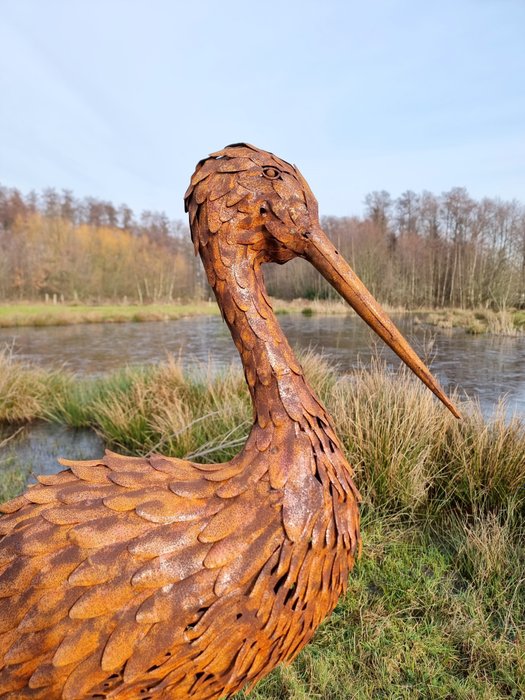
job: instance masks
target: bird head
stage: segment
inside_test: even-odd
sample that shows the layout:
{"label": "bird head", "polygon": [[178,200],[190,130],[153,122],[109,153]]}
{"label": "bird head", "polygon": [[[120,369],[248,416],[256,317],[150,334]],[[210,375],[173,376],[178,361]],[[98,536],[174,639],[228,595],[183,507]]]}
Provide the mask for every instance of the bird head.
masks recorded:
{"label": "bird head", "polygon": [[241,143],[228,146],[198,163],[185,196],[185,209],[189,212],[192,237],[196,251],[203,255],[210,238],[217,235],[225,246],[248,246],[257,262],[274,262],[282,264],[296,257],[302,257],[311,263],[366,322],[449,409],[458,418],[459,414],[428,369],[322,230],[319,219],[317,202],[306,181],[296,167],[272,154],[247,144]]}
{"label": "bird head", "polygon": [[206,245],[210,235],[227,236],[231,244],[251,245],[257,248],[259,261],[283,263],[303,254],[306,242],[304,237],[318,220],[317,202],[308,185],[296,167],[270,153],[246,144],[233,144],[199,162],[185,197],[186,209],[189,213],[192,235],[197,251]]}

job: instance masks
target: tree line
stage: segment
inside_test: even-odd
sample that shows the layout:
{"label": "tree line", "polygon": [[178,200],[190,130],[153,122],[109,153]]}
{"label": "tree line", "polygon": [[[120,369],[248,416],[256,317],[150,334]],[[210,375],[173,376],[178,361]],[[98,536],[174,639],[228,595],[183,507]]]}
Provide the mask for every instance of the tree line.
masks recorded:
{"label": "tree line", "polygon": [[[428,307],[436,308],[449,307],[468,308],[491,307],[499,309],[525,305],[525,207],[519,202],[488,198],[477,201],[469,196],[465,188],[456,187],[438,196],[426,191],[419,193],[407,191],[394,200],[387,191],[375,191],[366,196],[364,217],[323,217],[322,226],[334,243],[372,292],[381,302],[392,306],[409,308]],[[278,296],[330,297],[336,293],[308,266],[301,260],[296,269],[296,274],[280,278],[272,272],[272,287]]]}
{"label": "tree line", "polygon": [[76,199],[68,189],[60,192],[50,188],[39,194],[32,192],[24,197],[18,190],[0,187],[0,298],[6,300],[36,300],[55,295],[66,300],[99,301],[117,300],[142,303],[180,299],[199,298],[203,295],[204,283],[200,262],[195,260],[187,228],[182,222],[170,220],[164,213],[145,211],[137,218],[132,210],[124,204],[117,208],[110,202],[92,198]]}
{"label": "tree line", "polygon": [[[157,212],[145,211],[138,217],[129,207],[93,198],[76,199],[68,189],[60,192],[50,188],[38,193],[21,194],[18,190],[0,186],[0,300],[37,300],[54,294],[66,300],[147,302],[206,298],[210,295],[199,260],[195,259],[187,225]],[[407,191],[395,199],[386,191],[375,191],[366,196],[364,214],[359,217],[323,217],[322,226],[374,295],[382,302],[397,307],[457,307],[464,308],[525,306],[525,207],[517,201],[504,201],[496,198],[472,199],[464,188],[457,187],[440,195]],[[327,298],[336,294],[307,262],[295,259],[285,273],[277,266],[267,266],[265,273],[270,293],[281,298]]]}

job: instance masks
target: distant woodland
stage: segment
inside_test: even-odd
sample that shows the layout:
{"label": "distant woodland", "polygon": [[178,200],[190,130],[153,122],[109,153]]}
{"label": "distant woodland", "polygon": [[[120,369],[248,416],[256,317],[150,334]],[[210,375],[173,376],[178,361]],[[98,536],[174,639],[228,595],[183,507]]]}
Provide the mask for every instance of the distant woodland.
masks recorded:
{"label": "distant woodland", "polygon": [[[24,195],[15,189],[0,186],[0,301],[41,300],[55,296],[58,300],[87,302],[120,301],[143,303],[208,298],[210,294],[199,260],[194,257],[187,225],[157,212],[144,211],[138,217],[129,207],[93,198],[76,199],[70,191],[49,189]],[[385,191],[372,192],[366,197],[363,217],[324,217],[322,223],[326,232],[380,302],[396,307],[455,307],[464,308],[525,306],[525,208],[520,202],[495,199],[473,200],[464,188],[454,188],[442,194],[405,192],[395,200]],[[295,259],[286,270],[273,265],[267,266],[266,277],[270,293],[281,298],[324,298],[336,295],[307,262]]]}

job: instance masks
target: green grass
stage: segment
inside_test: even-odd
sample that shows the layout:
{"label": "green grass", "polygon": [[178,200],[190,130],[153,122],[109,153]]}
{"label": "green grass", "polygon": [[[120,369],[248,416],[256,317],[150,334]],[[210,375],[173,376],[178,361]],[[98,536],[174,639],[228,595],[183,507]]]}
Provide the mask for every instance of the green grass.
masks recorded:
{"label": "green grass", "polygon": [[[10,455],[0,457],[0,502],[6,501],[22,492],[24,488],[30,473],[30,468],[26,465],[22,465],[17,462],[14,456]],[[2,447],[3,441],[0,432],[0,454],[2,454]]]}
{"label": "green grass", "polygon": [[422,523],[416,527],[381,518],[363,523],[363,555],[350,577],[348,593],[339,603],[334,613],[319,629],[313,641],[300,655],[292,667],[280,667],[257,686],[249,700],[333,700],[390,698],[470,700],[523,697],[525,690],[525,663],[521,636],[525,608],[518,570],[523,574],[524,556],[518,540],[508,544],[504,554],[507,567],[490,577],[478,579],[464,569],[462,552],[470,545],[470,531],[459,528],[448,536],[446,542],[429,533],[428,525]]}
{"label": "green grass", "polygon": [[[93,323],[116,323],[176,320],[188,316],[218,314],[219,310],[215,302],[195,301],[184,303],[164,303],[137,305],[129,304],[106,304],[100,305],[36,303],[14,303],[0,305],[0,327],[41,326],[67,325]],[[277,314],[298,313],[309,315],[316,313],[332,315],[351,313],[351,309],[345,303],[334,301],[308,301],[299,299],[291,301],[286,301],[275,299],[272,303]]]}
{"label": "green grass", "polygon": [[[186,303],[164,303],[139,305],[119,304],[90,305],[84,304],[18,303],[0,305],[0,327],[71,325],[75,324],[140,322],[176,320],[188,316],[218,314],[219,310],[215,302],[194,301]],[[423,309],[411,312],[424,314],[424,321],[439,328],[446,329],[459,327],[472,334],[519,335],[525,331],[525,311],[505,311],[446,309],[437,312]],[[276,314],[300,313],[306,317],[317,315],[344,315],[353,313],[352,309],[340,300],[318,300],[296,299],[289,301],[273,299],[272,303]],[[410,311],[401,309],[389,309],[393,312],[411,313]]]}
{"label": "green grass", "polygon": [[513,316],[513,320],[516,327],[520,330],[525,331],[525,310],[522,310],[514,312]]}
{"label": "green grass", "polygon": [[175,320],[187,316],[219,313],[216,304],[205,302],[194,302],[185,304],[179,304],[117,305],[79,305],[32,303],[8,304],[0,306],[0,327],[67,325],[85,323],[113,323]]}
{"label": "green grass", "polygon": [[[429,392],[404,370],[390,375],[379,362],[342,378],[319,357],[309,354],[302,358],[306,374],[330,411],[356,473],[356,479],[363,496],[363,555],[349,578],[349,592],[291,667],[280,667],[255,687],[250,700],[373,700],[380,699],[493,700],[525,696],[525,425],[517,419],[506,421],[502,408],[487,422],[474,404],[459,401],[464,420],[456,421]],[[124,369],[98,379],[86,379],[25,367],[6,354],[0,363],[1,420],[19,422],[41,417],[73,426],[93,426],[109,445],[133,455],[155,450],[178,456],[194,455],[205,462],[228,459],[240,449],[251,423],[251,407],[241,373],[230,369],[217,375],[205,367],[194,373],[185,373],[175,361],[143,369]],[[1,464],[0,495],[7,497],[21,490],[24,473],[12,462]]]}

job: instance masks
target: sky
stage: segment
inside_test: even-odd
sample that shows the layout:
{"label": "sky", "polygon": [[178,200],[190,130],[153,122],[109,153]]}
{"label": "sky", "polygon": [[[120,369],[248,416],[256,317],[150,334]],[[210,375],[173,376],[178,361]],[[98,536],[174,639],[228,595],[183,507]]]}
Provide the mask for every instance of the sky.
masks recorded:
{"label": "sky", "polygon": [[182,197],[197,160],[227,144],[245,140],[298,165],[316,194],[322,215],[361,214],[367,192],[386,189],[395,197],[408,189],[438,193],[464,185],[472,196],[525,200],[525,0],[442,0],[430,3],[419,0],[266,0],[262,2],[194,0],[0,0],[0,184],[26,191],[50,186],[127,204],[135,210],[163,210],[172,218],[184,218]]}

